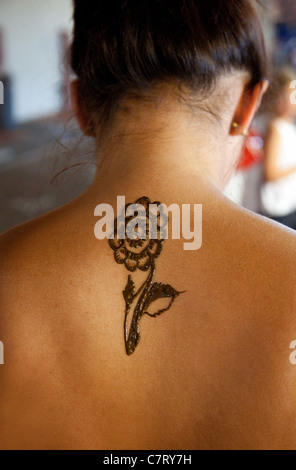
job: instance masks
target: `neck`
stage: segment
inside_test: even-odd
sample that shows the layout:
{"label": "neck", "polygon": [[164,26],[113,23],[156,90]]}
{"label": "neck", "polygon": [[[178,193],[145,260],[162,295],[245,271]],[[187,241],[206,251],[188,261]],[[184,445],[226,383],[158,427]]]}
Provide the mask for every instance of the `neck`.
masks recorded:
{"label": "neck", "polygon": [[212,121],[202,116],[198,117],[186,114],[166,113],[157,112],[146,114],[141,111],[136,118],[127,122],[122,115],[118,120],[119,124],[113,128],[112,134],[98,144],[98,169],[92,189],[93,194],[109,194],[111,198],[117,195],[132,195],[139,196],[153,194],[158,198],[171,196],[188,198],[188,194],[196,194],[197,189],[204,191],[214,188],[222,190],[227,182],[227,178],[235,166],[235,161],[231,158],[227,160],[227,151],[233,156],[228,142],[230,122],[218,128],[214,126]]}

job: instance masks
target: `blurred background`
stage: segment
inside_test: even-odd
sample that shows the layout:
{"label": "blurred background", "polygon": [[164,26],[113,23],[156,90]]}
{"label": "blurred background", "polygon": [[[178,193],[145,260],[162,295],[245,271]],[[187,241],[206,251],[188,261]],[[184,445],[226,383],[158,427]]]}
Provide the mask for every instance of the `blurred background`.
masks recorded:
{"label": "blurred background", "polygon": [[[4,86],[4,105],[0,92],[0,233],[66,203],[80,194],[91,184],[95,169],[93,141],[82,137],[71,113],[69,93],[71,74],[68,64],[67,53],[71,39],[72,19],[72,0],[0,0],[0,80]],[[226,191],[227,195],[238,203],[253,211],[262,212],[260,197],[264,159],[264,142],[268,125],[266,115],[258,117],[247,140],[245,151],[236,173]],[[263,7],[262,16],[269,54],[274,67],[280,68],[289,64],[290,70],[296,70],[296,0],[262,0]],[[295,146],[295,165],[296,169],[296,150]]]}
{"label": "blurred background", "polygon": [[0,79],[4,86],[4,103],[0,105],[0,234],[10,228],[66,203],[77,196],[86,189],[91,182],[94,174],[93,143],[90,139],[82,138],[71,113],[69,91],[71,76],[67,55],[71,38],[72,22],[72,0],[0,0]]}

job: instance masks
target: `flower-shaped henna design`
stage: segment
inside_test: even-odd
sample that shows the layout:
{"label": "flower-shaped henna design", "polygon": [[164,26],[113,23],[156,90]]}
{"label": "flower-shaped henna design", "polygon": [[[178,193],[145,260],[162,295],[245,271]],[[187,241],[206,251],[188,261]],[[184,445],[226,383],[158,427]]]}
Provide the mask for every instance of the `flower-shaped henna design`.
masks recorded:
{"label": "flower-shaped henna design", "polygon": [[[150,233],[149,227],[154,214],[149,210],[150,205],[150,201],[148,197],[143,197],[136,201],[135,205],[142,207],[142,215],[143,215],[141,227],[135,224],[135,231],[137,235],[130,238],[126,233],[129,223],[133,222],[137,216],[137,211],[131,215],[128,215],[128,208],[132,205],[127,205],[125,209],[125,218],[116,219],[114,227],[114,238],[109,240],[110,246],[114,252],[115,261],[119,264],[124,264],[128,271],[134,272],[138,269],[141,271],[149,271],[149,275],[143,285],[136,292],[136,287],[131,275],[129,275],[127,285],[123,293],[126,305],[124,328],[125,342],[126,351],[128,355],[132,355],[140,341],[140,320],[145,314],[151,317],[156,317],[169,310],[177,296],[181,294],[170,286],[153,282],[155,275],[155,260],[161,255],[164,239],[161,238],[161,226],[158,214],[154,220],[157,238],[149,239]],[[153,314],[149,313],[148,310],[152,303],[161,298],[168,298],[170,301],[168,306]],[[127,323],[133,304],[136,304],[134,310],[129,331]],[[160,202],[154,202],[152,206],[160,206]],[[125,233],[125,238],[120,237],[119,234]]]}

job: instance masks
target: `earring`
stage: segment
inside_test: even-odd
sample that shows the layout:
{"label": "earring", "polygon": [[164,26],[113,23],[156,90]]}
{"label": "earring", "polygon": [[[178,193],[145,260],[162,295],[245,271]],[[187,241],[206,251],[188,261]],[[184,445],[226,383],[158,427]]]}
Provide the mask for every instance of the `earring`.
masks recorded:
{"label": "earring", "polygon": [[[247,128],[243,128],[242,134],[239,134],[245,137],[247,137],[249,134],[249,130]],[[235,129],[241,128],[243,127],[236,122],[234,122],[233,121],[232,126]]]}

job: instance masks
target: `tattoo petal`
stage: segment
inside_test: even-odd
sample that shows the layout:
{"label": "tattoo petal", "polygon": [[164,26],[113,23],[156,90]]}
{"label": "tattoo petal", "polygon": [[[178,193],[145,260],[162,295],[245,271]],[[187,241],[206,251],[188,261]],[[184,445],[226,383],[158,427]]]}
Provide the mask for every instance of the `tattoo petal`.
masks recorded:
{"label": "tattoo petal", "polygon": [[126,247],[121,247],[115,251],[115,259],[118,264],[122,264],[126,261],[128,254],[126,249],[124,248]]}
{"label": "tattoo petal", "polygon": [[135,272],[138,266],[138,262],[137,259],[127,258],[125,261],[125,265],[127,269],[131,272]]}
{"label": "tattoo petal", "polygon": [[151,258],[147,252],[145,251],[140,257],[138,263],[138,268],[142,271],[147,271],[151,266],[151,262],[152,264]]}
{"label": "tattoo petal", "polygon": [[160,254],[162,250],[162,242],[158,240],[151,240],[147,249],[147,251],[152,257],[157,258]]}
{"label": "tattoo petal", "polygon": [[124,242],[124,240],[119,239],[116,233],[115,232],[114,238],[109,240],[109,244],[111,248],[115,251],[119,249],[119,248],[123,246]]}
{"label": "tattoo petal", "polygon": [[145,197],[143,197],[139,199],[136,202],[136,204],[138,204],[142,205],[145,209],[147,214],[149,213],[149,208],[150,202],[149,198]]}

